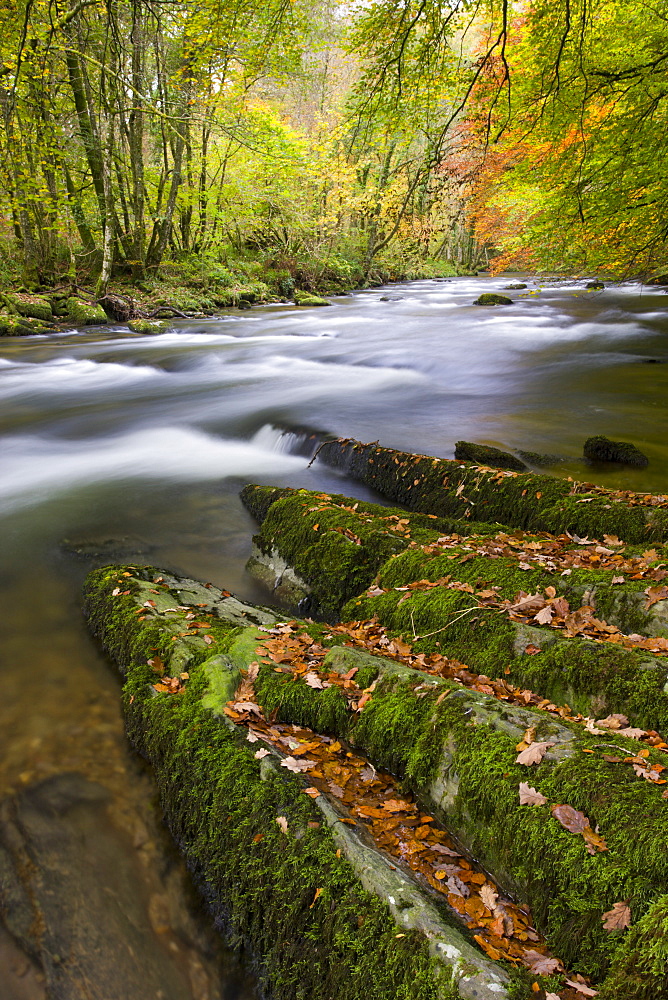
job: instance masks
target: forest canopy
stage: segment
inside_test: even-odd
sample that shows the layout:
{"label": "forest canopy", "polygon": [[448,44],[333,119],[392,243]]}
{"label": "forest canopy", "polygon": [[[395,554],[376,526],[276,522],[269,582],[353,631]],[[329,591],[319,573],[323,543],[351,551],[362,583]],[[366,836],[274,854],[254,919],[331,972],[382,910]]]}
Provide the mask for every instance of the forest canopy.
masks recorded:
{"label": "forest canopy", "polygon": [[599,272],[613,277],[644,276],[666,268],[666,122],[668,11],[664,5],[612,0],[439,0],[372,0],[354,4],[323,0],[118,0],[112,4],[93,0],[0,0],[0,209],[6,273],[18,259],[26,283],[79,280],[105,291],[112,275],[143,282],[163,269],[197,267],[226,280],[232,261],[253,276],[314,287],[320,282],[361,283],[378,268],[391,276],[436,272],[444,261],[460,268],[521,268],[566,273]]}

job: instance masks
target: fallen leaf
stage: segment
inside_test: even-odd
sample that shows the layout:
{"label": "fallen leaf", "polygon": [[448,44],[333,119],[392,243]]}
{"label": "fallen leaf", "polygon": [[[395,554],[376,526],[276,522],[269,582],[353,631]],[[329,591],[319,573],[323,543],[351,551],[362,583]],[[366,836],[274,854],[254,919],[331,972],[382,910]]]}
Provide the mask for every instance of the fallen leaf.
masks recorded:
{"label": "fallen leaf", "polygon": [[321,690],[325,687],[319,675],[313,671],[309,671],[304,677],[305,683],[310,687],[317,690]]}
{"label": "fallen leaf", "polygon": [[319,789],[313,786],[303,789],[303,792],[309,796],[314,799],[318,797],[321,793]]}
{"label": "fallen leaf", "polygon": [[262,748],[255,752],[254,757],[259,760],[260,760],[269,755],[270,751],[266,748]]}
{"label": "fallen leaf", "polygon": [[522,782],[519,786],[519,797],[520,805],[525,805],[525,804],[542,806],[548,803],[547,798],[526,782]]}
{"label": "fallen leaf", "polygon": [[534,615],[534,620],[540,624],[546,625],[551,623],[554,613],[552,607],[548,605]]}
{"label": "fallen leaf", "polygon": [[619,901],[613,905],[612,909],[602,915],[603,926],[605,930],[611,931],[622,930],[631,925],[631,912],[627,902]]}
{"label": "fallen leaf", "polygon": [[543,758],[548,749],[555,744],[550,741],[539,741],[532,744],[519,754],[515,762],[524,765],[531,765],[539,763]]}
{"label": "fallen leaf", "polygon": [[568,805],[553,805],[551,808],[551,813],[565,829],[572,833],[581,834],[590,824],[586,816],[581,812]]}
{"label": "fallen leaf", "polygon": [[485,906],[491,911],[494,911],[498,898],[498,894],[490,883],[485,883],[480,890],[480,898]]}
{"label": "fallen leaf", "polygon": [[548,975],[563,968],[562,963],[557,959],[545,955],[530,948],[524,953],[523,960],[533,972],[539,975]]}
{"label": "fallen leaf", "polygon": [[312,903],[311,903],[309,908],[313,908],[316,902],[320,896],[323,891],[323,887],[320,887],[316,889],[314,897]]}
{"label": "fallen leaf", "polygon": [[308,770],[315,766],[317,762],[313,760],[301,759],[299,760],[292,756],[287,756],[281,760],[281,766],[286,768],[293,773],[300,773]]}
{"label": "fallen leaf", "polygon": [[598,991],[594,990],[583,983],[577,981],[565,979],[565,983],[574,989],[583,994],[584,996],[591,997],[598,995]]}
{"label": "fallen leaf", "polygon": [[283,833],[287,835],[288,829],[288,822],[285,816],[278,816],[275,821]]}

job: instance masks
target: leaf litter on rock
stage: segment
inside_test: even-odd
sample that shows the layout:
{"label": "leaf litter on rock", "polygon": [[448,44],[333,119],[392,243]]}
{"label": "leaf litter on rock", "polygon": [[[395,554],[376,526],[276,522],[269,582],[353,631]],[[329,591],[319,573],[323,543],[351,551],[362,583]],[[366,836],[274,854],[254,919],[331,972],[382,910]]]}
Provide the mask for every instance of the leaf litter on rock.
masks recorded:
{"label": "leaf litter on rock", "polygon": [[[300,726],[267,720],[253,711],[235,720],[238,725],[252,726],[254,733],[280,753],[282,766],[306,776],[310,783],[303,792],[314,799],[322,794],[334,796],[342,822],[361,827],[379,849],[396,862],[410,870],[418,882],[436,892],[472,932],[479,946],[494,960],[503,959],[536,971],[536,966],[563,973],[564,968],[560,960],[550,955],[543,940],[532,924],[529,909],[507,898],[486,872],[482,871],[435,821],[433,817],[423,812],[413,797],[404,793],[399,796],[395,778],[387,772],[377,770],[366,760],[340,742]],[[248,678],[244,677],[241,685],[244,701],[250,700]],[[276,821],[285,834],[288,830],[287,818],[279,817]],[[296,745],[308,749],[309,758],[299,758]]]}

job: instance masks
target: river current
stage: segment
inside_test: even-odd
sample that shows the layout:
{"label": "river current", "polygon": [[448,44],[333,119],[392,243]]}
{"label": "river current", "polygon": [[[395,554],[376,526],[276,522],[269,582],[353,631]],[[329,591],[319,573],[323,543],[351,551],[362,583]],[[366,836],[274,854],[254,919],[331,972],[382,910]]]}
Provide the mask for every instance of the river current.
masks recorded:
{"label": "river current", "polygon": [[[449,458],[458,439],[565,456],[553,472],[624,489],[668,493],[667,393],[668,377],[668,299],[662,290],[629,285],[588,292],[584,282],[529,283],[509,307],[483,308],[471,304],[482,291],[500,291],[509,279],[480,277],[414,282],[334,298],[329,308],[310,309],[273,305],[202,320],[178,321],[164,334],[145,337],[113,325],[42,337],[0,340],[0,541],[2,552],[0,635],[0,798],[66,774],[79,774],[108,790],[107,814],[118,833],[118,858],[136,869],[136,882],[158,950],[183,986],[175,998],[253,1000],[254,983],[194,914],[187,881],[159,824],[150,777],[126,745],[119,711],[119,682],[87,632],[80,614],[79,585],[90,567],[112,561],[146,562],[217,584],[247,599],[264,602],[267,598],[243,572],[255,526],[237,498],[240,487],[249,480],[371,496],[368,491],[296,451],[302,427]],[[648,469],[590,469],[579,458],[586,437],[596,434],[633,442],[650,457]],[[10,1000],[41,998],[40,976],[25,970],[10,981]],[[0,959],[12,968],[23,961],[5,931],[0,933]],[[72,835],[85,853],[85,834],[73,819]]]}

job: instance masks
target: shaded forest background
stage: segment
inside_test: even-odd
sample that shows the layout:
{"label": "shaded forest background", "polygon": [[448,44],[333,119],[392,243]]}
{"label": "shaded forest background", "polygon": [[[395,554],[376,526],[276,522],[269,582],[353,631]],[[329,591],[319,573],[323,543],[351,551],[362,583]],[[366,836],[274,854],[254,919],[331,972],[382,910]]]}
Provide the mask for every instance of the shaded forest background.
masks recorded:
{"label": "shaded forest background", "polygon": [[105,292],[111,280],[143,285],[163,279],[233,285],[240,277],[286,297],[295,288],[345,289],[371,280],[442,274],[483,267],[644,277],[667,270],[668,5],[612,0],[439,0],[371,0],[354,4],[323,0],[135,0],[60,2],[53,0],[0,0],[0,285],[22,282],[30,289],[66,281]]}

